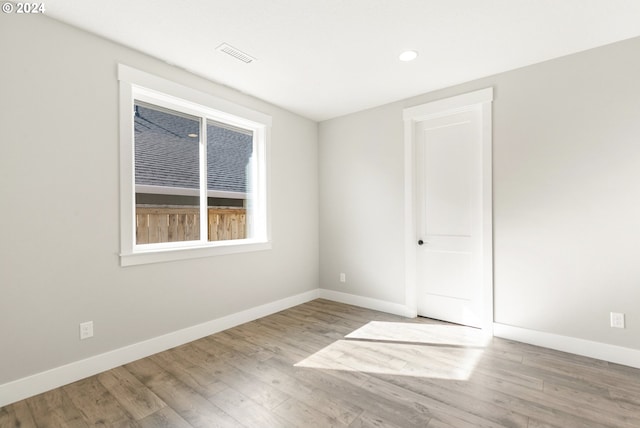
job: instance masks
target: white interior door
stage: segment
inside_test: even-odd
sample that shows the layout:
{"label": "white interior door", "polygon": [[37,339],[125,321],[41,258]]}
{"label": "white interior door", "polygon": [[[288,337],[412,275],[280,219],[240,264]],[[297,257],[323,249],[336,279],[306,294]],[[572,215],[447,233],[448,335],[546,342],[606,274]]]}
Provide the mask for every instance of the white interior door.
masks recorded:
{"label": "white interior door", "polygon": [[419,315],[481,328],[483,321],[482,254],[482,164],[483,160],[481,115],[477,109],[416,122],[414,131],[416,162],[416,271],[417,309]]}

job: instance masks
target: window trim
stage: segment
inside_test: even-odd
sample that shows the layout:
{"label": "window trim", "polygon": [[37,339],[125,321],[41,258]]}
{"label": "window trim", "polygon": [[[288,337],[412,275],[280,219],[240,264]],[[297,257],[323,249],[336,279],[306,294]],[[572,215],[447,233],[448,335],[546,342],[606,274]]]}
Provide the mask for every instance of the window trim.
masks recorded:
{"label": "window trim", "polygon": [[[270,204],[269,192],[270,140],[271,116],[256,111],[217,97],[176,83],[122,64],[118,65],[120,124],[120,265],[125,266],[171,261],[264,250],[271,249]],[[257,213],[255,219],[258,223],[256,236],[247,239],[220,241],[194,241],[174,242],[169,245],[146,244],[142,245],[135,245],[135,174],[134,151],[134,99],[168,105],[190,114],[194,112],[199,116],[206,115],[229,124],[252,129],[255,133],[254,138],[258,139],[255,164],[258,189],[256,199]]]}

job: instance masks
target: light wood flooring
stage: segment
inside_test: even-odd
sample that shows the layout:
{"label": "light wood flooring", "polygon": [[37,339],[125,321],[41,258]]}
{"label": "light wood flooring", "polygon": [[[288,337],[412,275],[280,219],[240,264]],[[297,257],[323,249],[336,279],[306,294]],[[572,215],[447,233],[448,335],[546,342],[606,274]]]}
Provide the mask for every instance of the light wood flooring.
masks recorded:
{"label": "light wood flooring", "polygon": [[454,427],[561,427],[640,427],[640,370],[506,340],[494,338],[485,345],[479,331],[425,319],[413,320],[324,300],[316,300],[158,354],[10,405],[0,409],[0,427],[81,427],[92,426],[127,427],[423,427],[433,428]]}

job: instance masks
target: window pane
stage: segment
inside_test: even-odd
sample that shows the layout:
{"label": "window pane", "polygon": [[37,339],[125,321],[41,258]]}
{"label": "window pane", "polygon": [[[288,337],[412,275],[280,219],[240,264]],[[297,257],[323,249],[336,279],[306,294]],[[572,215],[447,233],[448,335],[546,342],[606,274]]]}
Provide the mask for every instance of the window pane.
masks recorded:
{"label": "window pane", "polygon": [[234,127],[221,123],[209,120],[207,124],[207,183],[208,205],[208,241],[216,241],[242,239],[251,237],[249,219],[252,217],[246,211],[251,209],[251,173],[253,149],[253,135],[252,131]]}
{"label": "window pane", "polygon": [[200,119],[163,108],[135,101],[135,181],[136,203],[136,244],[145,244],[196,240],[200,240],[199,213],[199,147]]}

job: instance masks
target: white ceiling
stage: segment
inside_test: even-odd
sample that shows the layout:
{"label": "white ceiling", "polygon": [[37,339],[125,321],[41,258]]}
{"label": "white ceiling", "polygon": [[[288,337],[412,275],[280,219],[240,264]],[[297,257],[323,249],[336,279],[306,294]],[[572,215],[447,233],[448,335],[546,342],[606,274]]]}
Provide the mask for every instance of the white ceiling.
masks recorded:
{"label": "white ceiling", "polygon": [[[263,99],[309,118],[320,121],[475,79],[640,35],[640,0],[82,0],[50,0],[46,2],[47,15],[149,54],[209,79]],[[215,50],[223,41],[257,58],[253,63],[246,64]],[[397,57],[404,49],[415,49],[421,55],[409,64],[398,61]]]}

